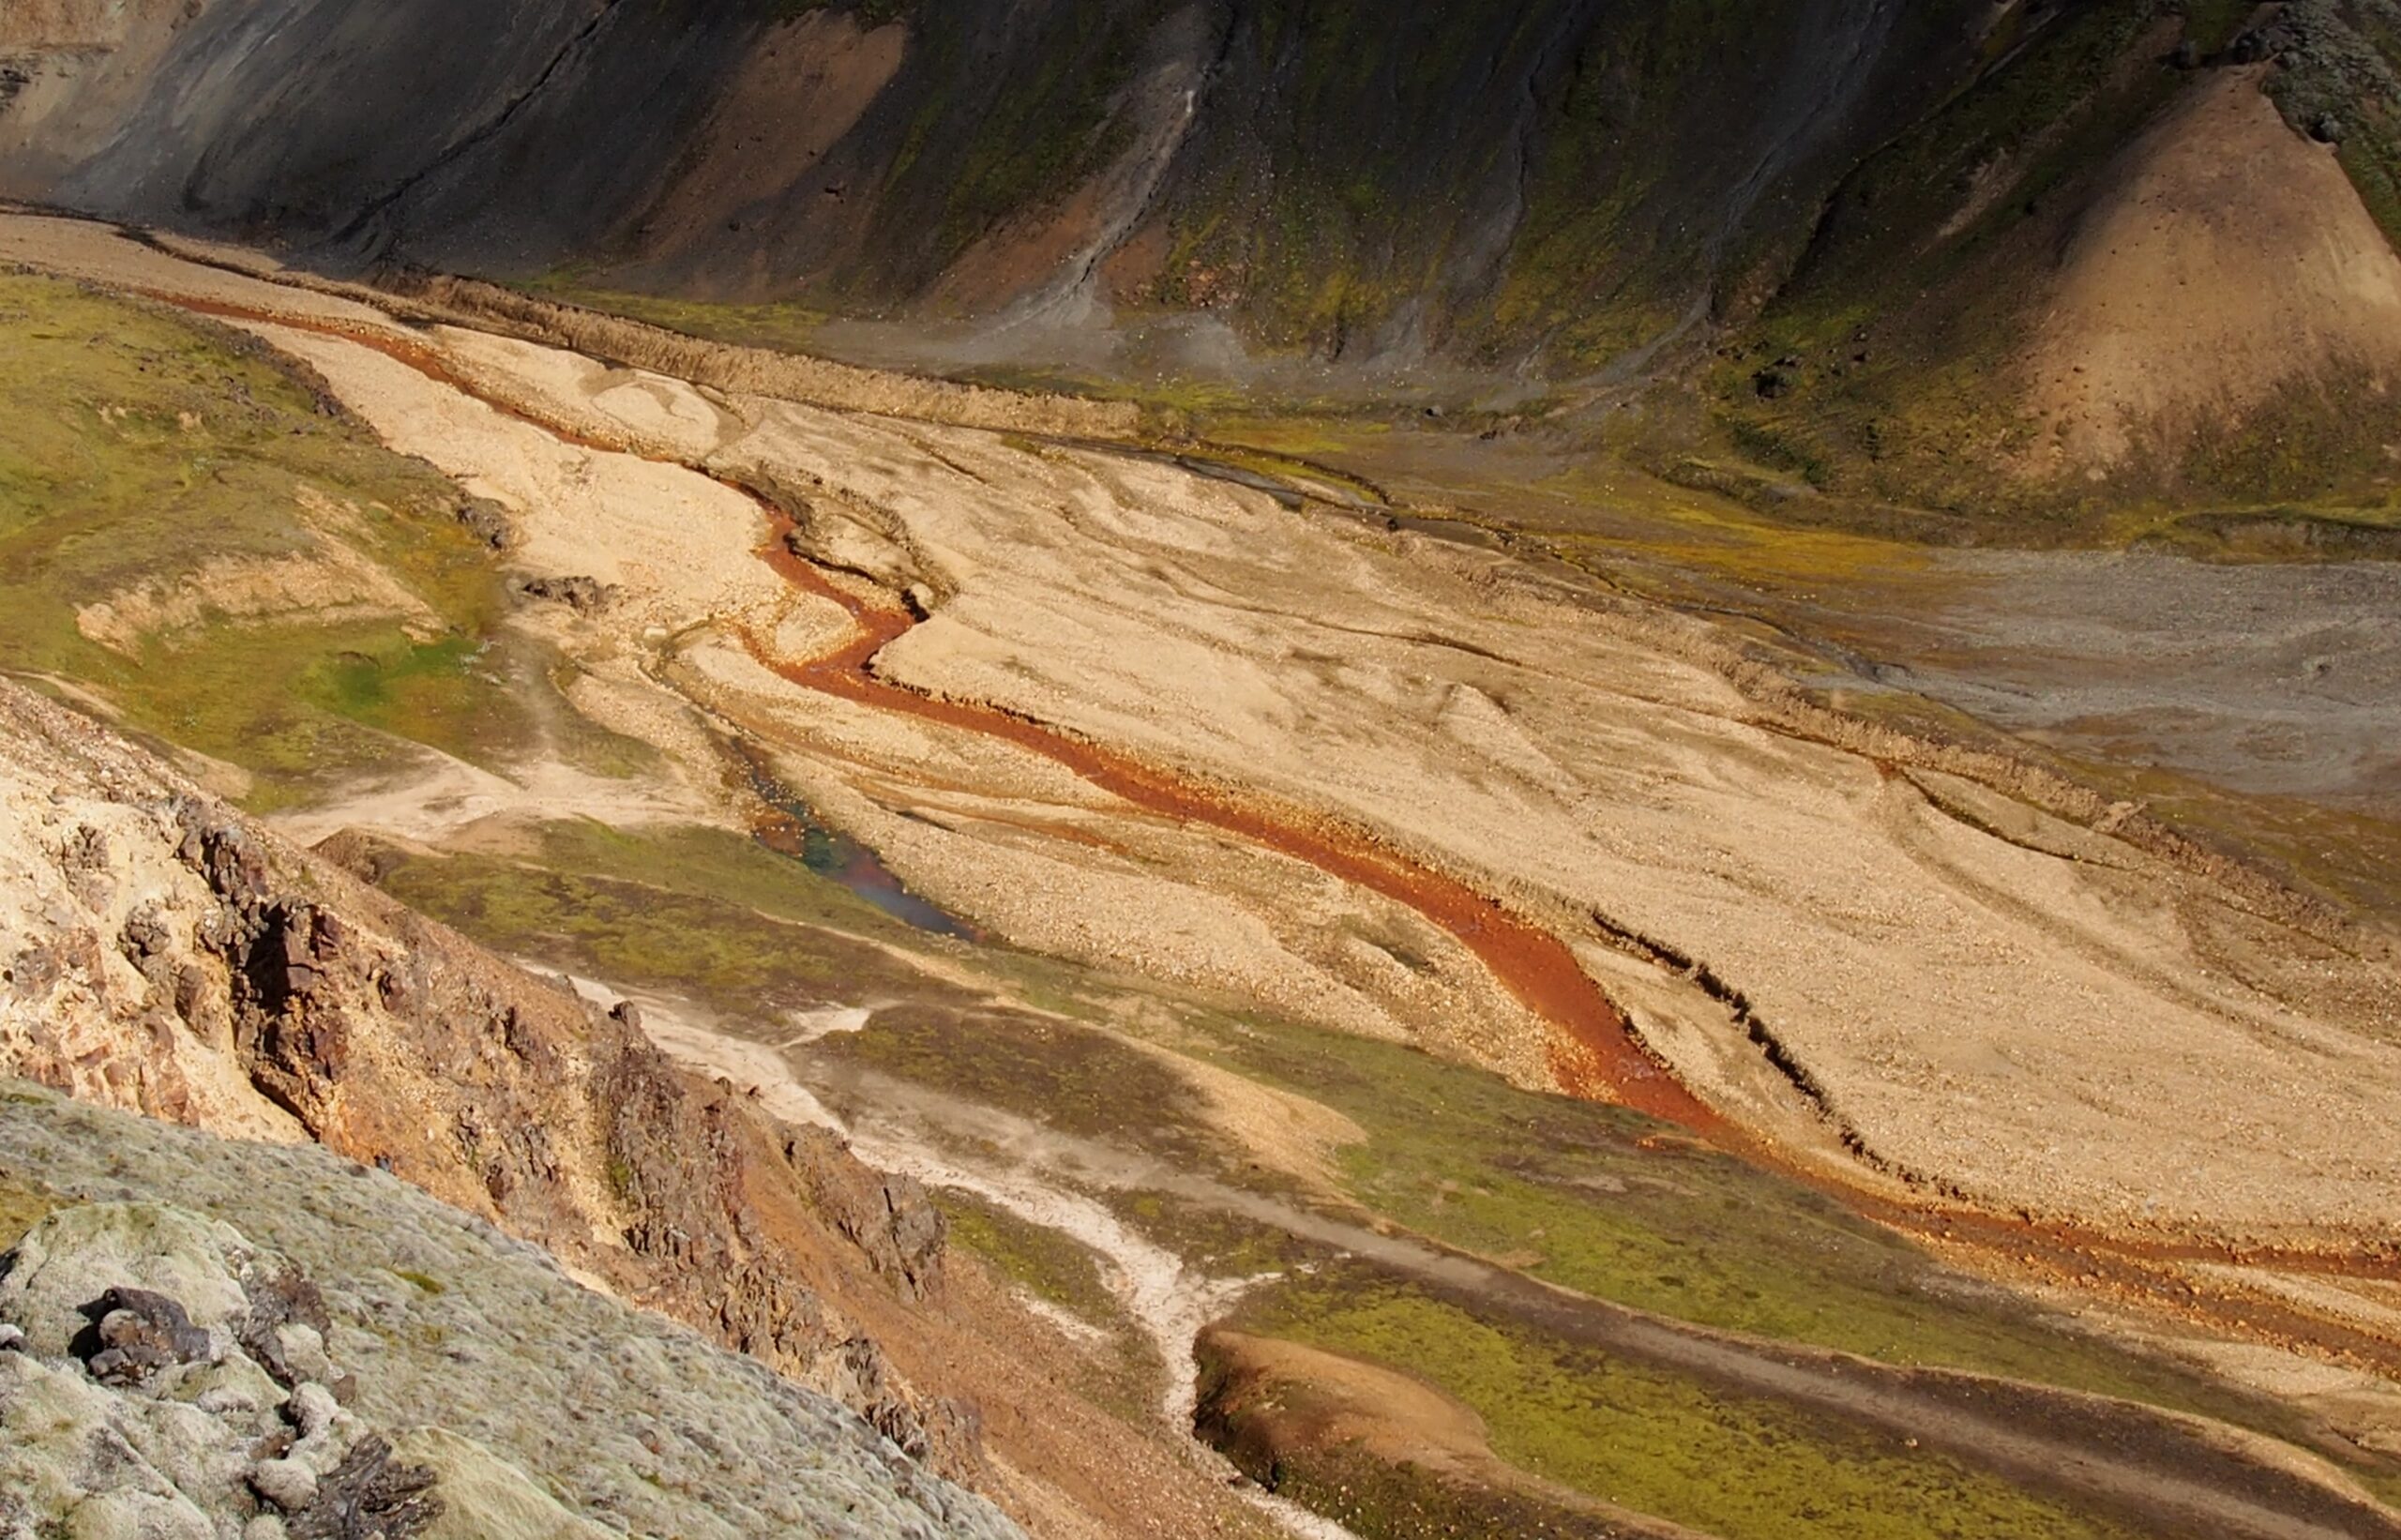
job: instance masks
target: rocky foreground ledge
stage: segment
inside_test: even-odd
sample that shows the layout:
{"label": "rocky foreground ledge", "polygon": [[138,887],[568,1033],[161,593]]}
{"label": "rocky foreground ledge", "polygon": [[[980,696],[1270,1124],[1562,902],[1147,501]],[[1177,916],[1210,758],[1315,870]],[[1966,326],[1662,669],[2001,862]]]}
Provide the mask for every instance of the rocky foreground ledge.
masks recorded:
{"label": "rocky foreground ledge", "polygon": [[685,1329],[577,1285],[547,1254],[388,1175],[311,1147],[245,1143],[83,1106],[23,1082],[0,1081],[0,1239],[15,1243],[0,1262],[0,1538],[50,1534],[238,1540],[356,1536],[570,1540],[616,1534],[1003,1537],[1019,1532],[985,1501],[929,1473],[853,1412]]}

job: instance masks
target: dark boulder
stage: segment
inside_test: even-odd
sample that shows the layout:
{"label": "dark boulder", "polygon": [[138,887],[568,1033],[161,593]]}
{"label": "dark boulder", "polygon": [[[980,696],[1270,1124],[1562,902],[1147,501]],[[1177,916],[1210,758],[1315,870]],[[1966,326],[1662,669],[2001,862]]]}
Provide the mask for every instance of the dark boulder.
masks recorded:
{"label": "dark boulder", "polygon": [[74,1339],[69,1351],[84,1362],[93,1378],[111,1385],[137,1385],[163,1368],[208,1359],[213,1351],[209,1332],[193,1325],[184,1306],[167,1295],[130,1287],[115,1287],[82,1310],[91,1324]]}
{"label": "dark boulder", "polygon": [[461,505],[455,512],[457,521],[495,551],[508,550],[515,542],[515,530],[505,510],[497,504],[488,499],[477,498]]}
{"label": "dark boulder", "polygon": [[564,604],[579,614],[592,614],[607,607],[618,592],[613,586],[602,584],[591,576],[568,576],[539,577],[523,580],[516,585],[519,593],[527,599]]}

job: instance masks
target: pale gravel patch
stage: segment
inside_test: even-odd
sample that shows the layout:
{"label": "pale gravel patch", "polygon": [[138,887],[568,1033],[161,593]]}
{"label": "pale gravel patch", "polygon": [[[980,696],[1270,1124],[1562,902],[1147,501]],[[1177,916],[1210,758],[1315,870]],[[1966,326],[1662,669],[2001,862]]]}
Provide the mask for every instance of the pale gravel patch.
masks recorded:
{"label": "pale gravel patch", "polygon": [[629,780],[593,775],[554,760],[532,760],[509,766],[506,776],[490,771],[426,747],[409,755],[410,767],[399,775],[354,784],[329,799],[269,815],[265,821],[297,844],[310,845],[346,828],[372,832],[420,844],[439,844],[477,824],[494,821],[535,823],[588,818],[623,827],[657,823],[722,823],[718,808],[679,782]]}

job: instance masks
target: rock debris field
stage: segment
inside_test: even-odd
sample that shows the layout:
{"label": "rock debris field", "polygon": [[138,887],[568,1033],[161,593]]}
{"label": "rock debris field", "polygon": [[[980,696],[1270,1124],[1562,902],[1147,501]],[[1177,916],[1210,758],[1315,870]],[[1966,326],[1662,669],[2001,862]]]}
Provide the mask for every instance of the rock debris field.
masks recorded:
{"label": "rock debris field", "polygon": [[674,1325],[580,1286],[543,1253],[385,1174],[310,1148],[246,1144],[81,1106],[19,1082],[0,1083],[0,1193],[49,1212],[0,1261],[0,1538],[71,1533],[93,1540],[307,1540],[355,1536],[568,1540],[630,1533],[732,1538],[774,1533],[985,1540],[1019,1532],[986,1502],[926,1474],[853,1413]]}

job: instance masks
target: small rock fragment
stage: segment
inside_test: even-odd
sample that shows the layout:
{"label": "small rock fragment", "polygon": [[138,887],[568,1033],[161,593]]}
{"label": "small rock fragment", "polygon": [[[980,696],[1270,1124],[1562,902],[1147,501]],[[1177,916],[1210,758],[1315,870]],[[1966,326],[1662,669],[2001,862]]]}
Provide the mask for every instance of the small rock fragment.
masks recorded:
{"label": "small rock fragment", "polygon": [[471,499],[456,510],[456,521],[470,533],[482,540],[491,551],[506,551],[515,542],[515,531],[506,512],[498,504],[487,499]]}
{"label": "small rock fragment", "polygon": [[315,1437],[332,1424],[339,1409],[336,1397],[325,1385],[312,1381],[299,1385],[293,1393],[284,1410],[286,1416],[299,1430],[304,1438]]}
{"label": "small rock fragment", "polygon": [[263,1499],[286,1514],[301,1513],[316,1502],[319,1490],[319,1478],[304,1465],[292,1459],[280,1458],[263,1461],[252,1468],[248,1478],[250,1487]]}
{"label": "small rock fragment", "polygon": [[111,1289],[83,1311],[94,1323],[73,1345],[95,1379],[108,1384],[137,1385],[157,1370],[211,1358],[214,1345],[208,1332],[193,1325],[181,1303],[152,1291],[122,1287]]}
{"label": "small rock fragment", "polygon": [[564,604],[579,614],[591,614],[607,607],[619,592],[613,585],[605,585],[588,575],[537,577],[522,580],[517,586],[518,592],[526,598]]}

